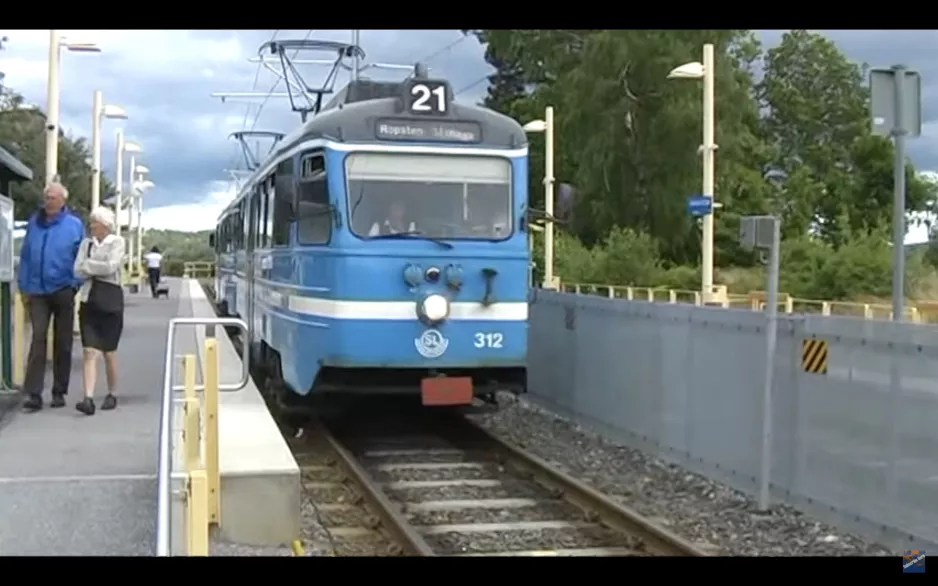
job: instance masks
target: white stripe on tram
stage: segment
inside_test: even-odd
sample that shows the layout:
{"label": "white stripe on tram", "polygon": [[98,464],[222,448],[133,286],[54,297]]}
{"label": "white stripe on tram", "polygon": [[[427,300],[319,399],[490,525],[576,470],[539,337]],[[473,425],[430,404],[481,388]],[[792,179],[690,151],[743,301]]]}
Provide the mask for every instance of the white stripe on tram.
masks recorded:
{"label": "white stripe on tram", "polygon": [[[418,318],[416,304],[412,301],[363,301],[337,300],[296,295],[274,290],[267,286],[256,284],[255,294],[263,303],[276,307],[281,307],[300,314],[329,319],[356,320],[413,320]],[[455,321],[527,321],[529,307],[527,302],[496,302],[486,307],[477,301],[460,301],[451,303],[448,320]],[[245,279],[236,276],[239,292],[239,304],[244,302]]]}

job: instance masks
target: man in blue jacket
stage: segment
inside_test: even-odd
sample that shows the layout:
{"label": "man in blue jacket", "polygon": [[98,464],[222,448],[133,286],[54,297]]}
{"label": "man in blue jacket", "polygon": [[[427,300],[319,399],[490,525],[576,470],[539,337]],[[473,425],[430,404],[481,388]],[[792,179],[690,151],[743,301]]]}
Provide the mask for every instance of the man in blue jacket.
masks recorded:
{"label": "man in blue jacket", "polygon": [[30,217],[21,249],[18,279],[18,286],[26,304],[32,331],[32,338],[28,357],[23,390],[28,395],[23,407],[27,412],[35,412],[43,407],[42,395],[46,360],[46,340],[51,319],[54,325],[53,346],[53,381],[51,407],[61,407],[65,405],[64,397],[68,392],[71,364],[75,294],[81,283],[72,270],[84,232],[83,223],[66,204],[68,197],[68,190],[60,183],[52,183],[45,189],[43,207]]}

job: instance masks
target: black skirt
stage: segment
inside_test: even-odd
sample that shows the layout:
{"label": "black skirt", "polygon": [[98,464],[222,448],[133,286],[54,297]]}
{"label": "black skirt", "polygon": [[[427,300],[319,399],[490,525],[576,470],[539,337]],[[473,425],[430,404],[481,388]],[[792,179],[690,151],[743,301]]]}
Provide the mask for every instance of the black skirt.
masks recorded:
{"label": "black skirt", "polygon": [[104,313],[96,310],[83,301],[79,310],[79,319],[82,347],[96,349],[103,352],[112,352],[117,350],[123,327],[123,313]]}

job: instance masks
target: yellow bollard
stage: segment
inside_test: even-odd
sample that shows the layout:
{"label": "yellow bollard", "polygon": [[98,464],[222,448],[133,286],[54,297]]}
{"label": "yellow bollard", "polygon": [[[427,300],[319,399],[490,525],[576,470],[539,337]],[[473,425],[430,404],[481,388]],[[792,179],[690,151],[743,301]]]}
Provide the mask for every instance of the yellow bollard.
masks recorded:
{"label": "yellow bollard", "polygon": [[213,338],[205,339],[204,390],[203,398],[205,411],[205,451],[205,464],[208,482],[208,508],[209,522],[220,526],[220,482],[218,432],[218,405],[219,401],[217,340]]}
{"label": "yellow bollard", "polygon": [[208,556],[209,551],[209,532],[208,513],[206,505],[208,500],[208,484],[205,470],[190,471],[187,495],[188,502],[187,509],[188,556]]}
{"label": "yellow bollard", "polygon": [[185,355],[184,360],[184,420],[183,437],[186,471],[201,468],[200,443],[199,403],[195,393],[195,355]]}
{"label": "yellow bollard", "polygon": [[25,320],[25,311],[22,294],[18,293],[14,295],[13,306],[12,343],[12,383],[14,387],[21,388],[24,382],[25,372],[25,339],[26,335]]}

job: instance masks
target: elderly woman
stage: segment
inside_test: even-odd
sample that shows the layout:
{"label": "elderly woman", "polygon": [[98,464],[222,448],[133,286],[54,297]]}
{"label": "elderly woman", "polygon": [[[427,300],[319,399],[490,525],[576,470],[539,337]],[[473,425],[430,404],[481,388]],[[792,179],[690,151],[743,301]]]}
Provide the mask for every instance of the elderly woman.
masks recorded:
{"label": "elderly woman", "polygon": [[95,414],[95,406],[93,398],[96,381],[97,358],[102,353],[104,357],[108,392],[101,406],[102,410],[114,409],[117,404],[116,395],[117,373],[116,352],[122,332],[124,307],[121,280],[121,268],[125,246],[124,239],[112,233],[115,226],[115,214],[108,208],[101,206],[92,211],[90,218],[90,237],[82,240],[74,267],[75,275],[85,280],[80,290],[81,304],[79,311],[80,332],[83,349],[83,371],[84,399],[75,406],[78,410],[87,415]]}

